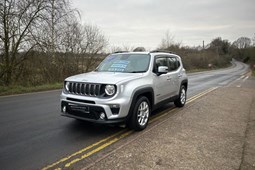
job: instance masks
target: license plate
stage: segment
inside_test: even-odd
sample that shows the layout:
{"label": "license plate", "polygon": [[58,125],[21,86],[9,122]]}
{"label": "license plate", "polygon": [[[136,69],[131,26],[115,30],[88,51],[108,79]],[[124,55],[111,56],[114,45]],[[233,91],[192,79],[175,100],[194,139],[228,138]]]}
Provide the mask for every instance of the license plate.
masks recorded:
{"label": "license plate", "polygon": [[84,112],[85,113],[89,113],[90,111],[89,110],[89,106],[79,105],[73,104],[69,104],[69,105],[71,109],[71,110],[76,111]]}

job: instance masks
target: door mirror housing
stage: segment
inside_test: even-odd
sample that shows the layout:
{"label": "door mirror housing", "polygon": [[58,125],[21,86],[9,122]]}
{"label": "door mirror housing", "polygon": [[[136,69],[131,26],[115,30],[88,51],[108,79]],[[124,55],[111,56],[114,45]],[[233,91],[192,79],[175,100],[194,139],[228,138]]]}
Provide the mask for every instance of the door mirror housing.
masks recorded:
{"label": "door mirror housing", "polygon": [[165,74],[168,72],[168,67],[166,66],[159,66],[158,69],[158,75]]}

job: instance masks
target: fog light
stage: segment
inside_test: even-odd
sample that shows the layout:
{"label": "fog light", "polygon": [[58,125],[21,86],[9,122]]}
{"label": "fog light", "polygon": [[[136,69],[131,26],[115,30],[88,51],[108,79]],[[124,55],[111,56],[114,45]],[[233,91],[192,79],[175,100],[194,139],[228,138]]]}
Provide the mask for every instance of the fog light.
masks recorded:
{"label": "fog light", "polygon": [[63,106],[62,110],[65,114],[66,110],[66,106]]}
{"label": "fog light", "polygon": [[106,116],[105,115],[102,111],[100,114],[100,119],[104,120]]}

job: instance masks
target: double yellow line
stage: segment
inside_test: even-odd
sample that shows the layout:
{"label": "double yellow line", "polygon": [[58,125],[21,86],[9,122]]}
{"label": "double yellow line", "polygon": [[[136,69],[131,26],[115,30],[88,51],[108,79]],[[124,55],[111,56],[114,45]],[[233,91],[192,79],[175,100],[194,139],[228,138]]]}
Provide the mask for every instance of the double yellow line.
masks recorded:
{"label": "double yellow line", "polygon": [[[133,133],[133,131],[126,129],[124,129],[120,131],[95,143],[88,146],[68,156],[63,158],[58,161],[47,166],[41,169],[43,170],[47,170],[51,169],[60,170],[63,168],[65,169],[70,167],[72,165],[90,156],[115,143],[121,139]],[[162,112],[151,117],[149,124],[150,124],[165,116],[170,112],[174,112],[177,108],[172,107]],[[219,87],[213,87],[194,96],[187,100],[187,104],[192,102],[205,95],[217,89]]]}
{"label": "double yellow line", "polygon": [[[52,168],[63,163],[70,160],[71,161],[70,162],[64,164],[64,168],[68,168],[69,167],[73,164],[99,151],[123,138],[128,135],[132,133],[134,131],[129,131],[126,129],[124,129],[112,135],[97,142],[82,149],[68,156],[63,158],[58,161],[47,166],[41,169],[44,170],[53,169],[57,170],[56,169],[60,170],[62,168]],[[92,150],[85,154],[84,154],[83,153],[97,146],[99,145],[100,146]],[[71,158],[76,158],[75,159],[73,159],[71,160]],[[81,157],[79,155],[83,154]]]}
{"label": "double yellow line", "polygon": [[201,97],[217,89],[219,87],[213,87],[200,93],[192,97],[187,100],[187,104],[188,104]]}

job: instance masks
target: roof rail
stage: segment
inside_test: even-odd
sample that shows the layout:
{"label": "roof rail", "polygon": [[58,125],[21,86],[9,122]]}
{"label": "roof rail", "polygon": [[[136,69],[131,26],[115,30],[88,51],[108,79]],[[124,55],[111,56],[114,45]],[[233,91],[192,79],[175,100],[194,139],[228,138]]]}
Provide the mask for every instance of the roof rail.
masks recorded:
{"label": "roof rail", "polygon": [[117,51],[112,53],[115,53],[113,54],[117,53],[121,53],[130,52],[128,51]]}
{"label": "roof rail", "polygon": [[169,53],[173,54],[173,52],[165,50],[153,50],[151,51],[150,52],[150,53],[154,53],[158,52]]}

